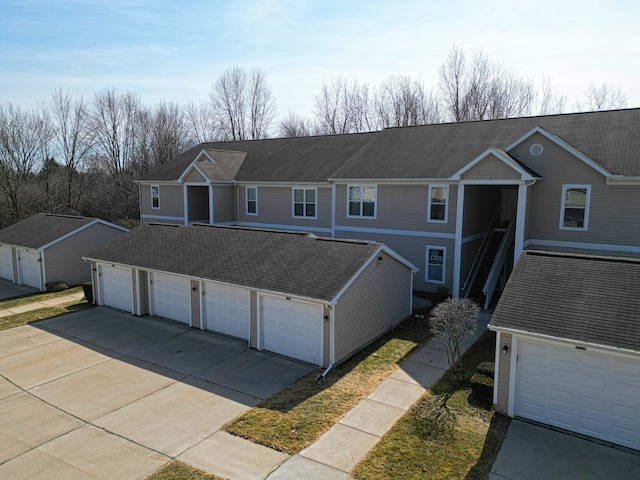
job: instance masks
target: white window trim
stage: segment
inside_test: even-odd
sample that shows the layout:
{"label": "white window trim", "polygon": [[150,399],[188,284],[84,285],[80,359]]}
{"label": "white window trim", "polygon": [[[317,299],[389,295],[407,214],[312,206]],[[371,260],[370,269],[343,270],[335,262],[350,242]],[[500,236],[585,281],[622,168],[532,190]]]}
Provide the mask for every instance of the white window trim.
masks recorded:
{"label": "white window trim", "polygon": [[[425,282],[435,284],[439,284],[441,285],[446,283],[446,266],[447,248],[443,246],[427,245],[426,248],[426,256],[425,261],[426,265],[425,272]],[[443,250],[442,273],[442,279],[441,281],[429,279],[429,251],[432,249]]]}
{"label": "white window trim", "polygon": [[[151,184],[153,185],[150,185],[151,208],[156,210],[160,209],[160,185],[156,184]],[[158,206],[154,206],[154,197],[153,192],[154,188],[156,188],[158,193],[156,199],[157,197],[158,202]]]}
{"label": "white window trim", "polygon": [[[377,185],[373,184],[348,184],[346,194],[347,198],[346,207],[346,214],[347,218],[370,219],[377,219]],[[362,215],[363,205],[363,201],[361,197],[360,201],[360,215],[351,215],[349,206],[350,200],[350,189],[353,187],[370,188],[374,188],[374,212],[373,216],[366,216]]]}
{"label": "white window trim", "polygon": [[[316,187],[292,187],[292,218],[309,219],[318,219],[318,193]],[[315,216],[301,215],[295,215],[295,190],[303,190],[303,201],[304,211],[306,214],[306,205],[308,204],[306,200],[306,191],[313,190],[315,193]]]}
{"label": "white window trim", "polygon": [[[590,203],[591,185],[579,184],[564,184],[562,187],[561,208],[560,210],[559,227],[560,230],[579,231],[588,231],[588,223],[590,208]],[[585,189],[586,193],[584,217],[584,223],[583,227],[569,227],[564,225],[566,195],[566,194],[568,189]]]}
{"label": "white window trim", "polygon": [[[256,187],[245,187],[245,211],[246,215],[257,216],[258,214],[258,188]],[[255,199],[256,209],[255,213],[253,213],[249,212],[248,206],[249,198],[249,190],[255,190]]]}
{"label": "white window trim", "polygon": [[[428,196],[428,202],[427,221],[433,223],[448,223],[448,214],[449,194],[449,190],[448,185],[438,184],[429,185]],[[444,203],[445,207],[444,220],[433,219],[431,218],[432,194],[432,188],[445,188],[445,201]]]}

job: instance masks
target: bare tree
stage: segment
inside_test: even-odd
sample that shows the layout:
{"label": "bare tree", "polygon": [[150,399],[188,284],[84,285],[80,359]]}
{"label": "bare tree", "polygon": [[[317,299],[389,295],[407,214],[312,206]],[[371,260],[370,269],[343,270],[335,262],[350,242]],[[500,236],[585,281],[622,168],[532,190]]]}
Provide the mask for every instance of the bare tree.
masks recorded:
{"label": "bare tree", "polygon": [[597,111],[626,108],[627,104],[627,96],[619,89],[615,89],[611,87],[606,83],[601,84],[603,85],[597,86],[592,83],[584,93],[585,97],[585,102],[576,101],[576,108],[580,111]]}
{"label": "bare tree", "polygon": [[213,107],[212,102],[206,102],[196,103],[192,102],[186,105],[185,114],[185,120],[191,137],[191,141],[195,144],[218,141],[222,139],[221,122],[217,117]]}
{"label": "bare tree", "polygon": [[431,93],[427,93],[422,85],[417,81],[405,76],[396,76],[392,75],[378,87],[375,102],[375,108],[378,128],[397,127],[437,123],[440,119],[440,111],[438,99]]}
{"label": "bare tree", "polygon": [[301,137],[313,135],[315,127],[312,124],[310,120],[304,118],[290,110],[286,117],[278,124],[278,132],[283,137]]}
{"label": "bare tree", "polygon": [[44,161],[48,156],[49,145],[53,132],[47,118],[39,112],[23,112],[20,108],[9,103],[0,106],[0,185],[10,210],[13,221],[21,220],[24,206],[22,195],[26,182],[34,172]]}
{"label": "bare tree", "polygon": [[520,116],[529,114],[535,97],[532,83],[521,78],[514,73],[506,71],[501,64],[491,62],[487,56],[479,50],[475,52],[470,62],[467,62],[466,56],[462,50],[454,46],[443,64],[439,67],[441,95],[451,117],[455,121],[466,121]]}
{"label": "bare tree", "polygon": [[477,321],[479,316],[480,310],[478,306],[473,300],[466,298],[453,299],[449,298],[433,308],[429,321],[431,334],[436,335],[436,340],[445,346],[447,353],[448,362],[456,378],[461,382],[464,380],[465,373],[464,366],[460,363],[461,351],[461,342],[464,337],[474,333],[477,328]]}
{"label": "bare tree", "polygon": [[546,76],[543,80],[539,99],[537,103],[537,114],[542,115],[559,114],[564,112],[566,101],[566,95],[557,95],[553,89],[551,84],[551,80]]}
{"label": "bare tree", "polygon": [[331,85],[323,84],[320,92],[315,98],[314,114],[318,132],[322,134],[335,134],[356,133],[374,130],[375,124],[372,114],[372,102],[367,84],[360,85],[355,79],[350,85],[343,77],[338,77]]}
{"label": "bare tree", "polygon": [[82,195],[86,190],[87,184],[81,180],[85,177],[78,175],[79,169],[93,147],[93,139],[88,124],[88,110],[82,97],[74,98],[70,93],[64,92],[60,87],[52,93],[50,103],[42,106],[49,115],[52,127],[55,133],[52,144],[52,154],[63,164],[66,174],[66,185],[65,212],[70,213],[77,212],[79,207]]}
{"label": "bare tree", "polygon": [[227,70],[220,75],[214,84],[210,97],[216,116],[220,119],[223,136],[230,140],[241,140],[266,138],[276,113],[276,105],[274,96],[266,80],[266,76],[262,70],[258,69],[247,71],[239,67],[234,67]]}

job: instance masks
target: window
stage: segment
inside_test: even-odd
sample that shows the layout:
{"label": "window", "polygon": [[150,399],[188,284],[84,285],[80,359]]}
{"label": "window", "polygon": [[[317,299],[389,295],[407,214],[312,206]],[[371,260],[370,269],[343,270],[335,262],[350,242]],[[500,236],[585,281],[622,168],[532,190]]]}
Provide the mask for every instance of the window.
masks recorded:
{"label": "window", "polygon": [[370,217],[375,218],[376,186],[367,186],[361,185],[359,186],[348,186],[348,208],[347,217]]}
{"label": "window", "polygon": [[293,217],[303,217],[316,218],[316,188],[293,188]]}
{"label": "window", "polygon": [[444,284],[445,282],[446,247],[439,247],[427,246],[427,257],[426,280],[427,282]]}
{"label": "window", "polygon": [[249,215],[257,215],[257,206],[258,202],[257,197],[257,187],[246,187],[246,213]]}
{"label": "window", "polygon": [[589,210],[591,185],[563,185],[560,225],[560,229],[575,230],[587,230]]}
{"label": "window", "polygon": [[447,214],[448,186],[444,186],[430,185],[429,190],[428,221],[433,222],[447,222]]}
{"label": "window", "polygon": [[159,209],[160,207],[160,200],[159,185],[151,185],[151,205],[153,209]]}

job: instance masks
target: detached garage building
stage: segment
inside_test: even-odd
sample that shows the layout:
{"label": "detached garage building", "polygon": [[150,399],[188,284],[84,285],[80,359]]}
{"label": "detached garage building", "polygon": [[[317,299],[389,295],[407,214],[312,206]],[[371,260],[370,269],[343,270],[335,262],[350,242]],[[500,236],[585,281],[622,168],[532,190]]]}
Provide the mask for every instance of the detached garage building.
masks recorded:
{"label": "detached garage building", "polygon": [[47,282],[62,281],[70,285],[80,284],[91,279],[90,269],[81,257],[129,230],[96,218],[47,214],[40,213],[0,230],[0,278],[8,280],[17,284],[30,286],[44,291]]}
{"label": "detached garage building", "polygon": [[98,304],[121,309],[136,315],[157,315],[196,327],[244,339],[254,348],[269,351],[323,367],[342,361],[408,317],[411,312],[413,274],[417,269],[382,243],[319,238],[309,233],[196,224],[185,226],[147,223],[104,246],[89,256],[94,271],[94,295]]}
{"label": "detached garage building", "polygon": [[511,416],[518,416],[632,448],[640,450],[640,260],[556,254],[528,251],[520,257],[491,319],[490,329],[497,331],[496,362],[496,378],[494,394],[496,409]]}

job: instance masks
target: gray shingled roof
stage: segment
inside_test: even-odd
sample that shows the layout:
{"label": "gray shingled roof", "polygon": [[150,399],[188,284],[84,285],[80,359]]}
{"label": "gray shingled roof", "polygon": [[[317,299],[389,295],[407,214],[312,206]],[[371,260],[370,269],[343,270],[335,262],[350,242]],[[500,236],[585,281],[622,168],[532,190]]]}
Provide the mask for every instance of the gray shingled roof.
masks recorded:
{"label": "gray shingled roof", "polygon": [[148,223],[120,236],[90,255],[91,259],[212,280],[248,287],[327,301],[331,301],[382,244],[372,242],[356,242],[317,238],[306,233],[195,224],[188,226],[182,226]]}
{"label": "gray shingled roof", "polygon": [[614,347],[640,351],[640,260],[595,257],[528,251],[523,253],[513,271],[491,319],[491,325],[567,339],[587,342]]}
{"label": "gray shingled roof", "polygon": [[640,176],[640,109],[624,110],[467,122],[385,129],[357,153],[331,177],[338,179],[365,178],[448,178],[468,163],[491,147],[504,149],[538,126],[547,130],[587,156],[611,173],[629,176]]}
{"label": "gray shingled roof", "polygon": [[89,217],[58,215],[39,213],[26,219],[0,230],[0,243],[36,249],[42,247],[59,238],[83,226],[96,220],[96,218]]}
{"label": "gray shingled roof", "polygon": [[256,140],[248,141],[206,143],[196,146],[163,165],[147,173],[138,180],[147,181],[168,181],[177,180],[202,150],[221,150],[246,153],[246,157],[239,170],[235,179],[240,181],[281,182],[326,182],[329,177],[364,145],[374,137],[375,133],[290,138]]}

